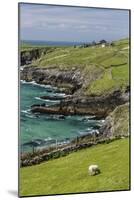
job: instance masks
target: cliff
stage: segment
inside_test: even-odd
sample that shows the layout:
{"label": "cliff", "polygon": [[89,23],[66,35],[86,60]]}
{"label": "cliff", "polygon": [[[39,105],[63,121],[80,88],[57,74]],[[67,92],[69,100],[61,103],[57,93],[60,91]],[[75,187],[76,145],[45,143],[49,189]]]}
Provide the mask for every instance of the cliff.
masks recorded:
{"label": "cliff", "polygon": [[[107,133],[115,136],[120,129],[123,136],[123,131],[128,132],[124,129],[117,128],[124,123],[125,116],[122,120],[118,120],[118,125],[114,120],[118,112],[117,108],[121,114],[125,111],[120,106],[126,104],[129,100],[130,87],[129,84],[129,39],[116,41],[114,44],[115,45],[102,48],[98,46],[96,47],[81,48],[78,46],[77,48],[71,47],[49,47],[29,49],[21,51],[21,64],[28,64],[23,69],[20,74],[22,80],[30,81],[34,81],[40,84],[50,85],[58,87],[59,91],[65,92],[69,97],[61,100],[59,104],[52,106],[47,107],[38,105],[31,108],[32,112],[48,113],[53,114],[73,115],[78,114],[86,114],[95,115],[96,118],[106,118],[107,125],[103,131],[105,135],[107,129],[111,130]],[[129,122],[129,116],[127,111],[126,113]],[[114,126],[114,131],[109,128]],[[119,115],[118,114],[118,118],[121,119]],[[108,114],[110,116],[107,118]],[[113,114],[109,113],[113,112]],[[110,119],[110,126],[109,124]]]}

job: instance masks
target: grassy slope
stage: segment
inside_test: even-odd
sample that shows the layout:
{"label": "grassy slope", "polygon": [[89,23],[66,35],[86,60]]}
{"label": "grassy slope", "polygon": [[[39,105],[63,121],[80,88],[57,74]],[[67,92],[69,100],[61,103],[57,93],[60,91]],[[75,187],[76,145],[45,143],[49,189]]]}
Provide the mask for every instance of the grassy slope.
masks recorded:
{"label": "grassy slope", "polygon": [[[52,194],[70,193],[79,192],[87,192],[115,190],[125,190],[129,189],[129,139],[123,139],[119,140],[113,142],[109,144],[104,144],[93,147],[79,151],[80,152],[73,153],[65,157],[60,158],[56,160],[52,160],[42,164],[35,166],[23,168],[20,169],[20,195],[24,196],[27,195]],[[101,170],[101,174],[94,176],[89,176],[88,171],[88,166],[91,164],[98,164]]]}
{"label": "grassy slope", "polygon": [[85,88],[85,94],[89,95],[93,94],[95,95],[99,95],[112,91],[116,89],[121,89],[123,90],[128,84],[129,86],[129,43],[128,39],[123,39],[125,40],[121,40],[114,42],[114,46],[106,47],[103,48],[99,47],[78,48],[68,47],[61,47],[53,49],[53,51],[44,55],[39,59],[33,62],[32,64],[38,66],[45,68],[46,67],[56,66],[61,69],[65,69],[69,70],[75,67],[75,68],[79,68],[79,70],[85,74],[87,80],[87,76],[94,76],[94,72],[100,74],[100,69],[102,74],[98,79],[88,83],[87,84]]}

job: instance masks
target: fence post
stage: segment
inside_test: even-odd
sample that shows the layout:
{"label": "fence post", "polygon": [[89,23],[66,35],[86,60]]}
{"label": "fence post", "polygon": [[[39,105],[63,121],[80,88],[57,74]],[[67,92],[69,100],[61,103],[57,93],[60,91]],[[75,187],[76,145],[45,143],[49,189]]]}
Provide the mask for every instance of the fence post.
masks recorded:
{"label": "fence post", "polygon": [[32,152],[34,153],[35,152],[34,145],[32,145]]}
{"label": "fence post", "polygon": [[20,148],[21,154],[22,156],[23,153],[23,146],[22,144]]}
{"label": "fence post", "polygon": [[56,151],[57,149],[57,138],[56,140]]}
{"label": "fence post", "polygon": [[96,136],[94,131],[94,144],[96,141]]}
{"label": "fence post", "polygon": [[79,141],[78,135],[76,138],[76,147],[78,145]]}

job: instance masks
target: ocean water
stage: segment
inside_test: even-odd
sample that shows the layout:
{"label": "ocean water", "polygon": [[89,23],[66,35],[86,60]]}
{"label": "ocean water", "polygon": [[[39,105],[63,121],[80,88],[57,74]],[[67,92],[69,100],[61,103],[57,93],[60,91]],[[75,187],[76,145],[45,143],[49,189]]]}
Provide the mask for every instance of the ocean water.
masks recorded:
{"label": "ocean water", "polygon": [[74,42],[76,41],[72,42],[60,41],[49,41],[35,40],[23,40],[20,42],[24,43],[37,46],[42,46],[46,45],[51,46],[72,46],[77,45],[81,45],[85,42]]}
{"label": "ocean water", "polygon": [[96,130],[96,125],[100,124],[101,122],[102,121],[92,120],[91,116],[66,116],[65,119],[59,119],[59,115],[38,114],[39,113],[34,114],[30,112],[31,105],[35,104],[39,104],[46,103],[46,107],[47,106],[54,104],[59,102],[58,101],[54,101],[44,100],[40,99],[39,97],[46,95],[51,95],[49,96],[56,95],[66,95],[64,94],[56,94],[56,88],[52,88],[52,87],[48,85],[46,86],[42,86],[37,84],[33,82],[31,83],[27,83],[23,81],[21,81],[20,86],[20,141],[22,149],[20,150],[25,151],[30,151],[31,148],[30,145],[23,145],[25,144],[32,141],[45,141],[43,145],[49,141],[51,143],[55,143],[55,141],[62,142],[67,142],[71,140],[72,138],[76,138],[78,136],[89,133],[90,132],[91,134],[95,128]]}

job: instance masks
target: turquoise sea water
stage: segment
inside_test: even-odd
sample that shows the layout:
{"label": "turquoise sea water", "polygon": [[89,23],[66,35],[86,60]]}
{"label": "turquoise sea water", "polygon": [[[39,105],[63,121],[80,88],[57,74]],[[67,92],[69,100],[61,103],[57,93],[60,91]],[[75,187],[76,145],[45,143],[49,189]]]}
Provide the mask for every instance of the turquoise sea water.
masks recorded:
{"label": "turquoise sea water", "polygon": [[[59,115],[53,115],[43,114],[43,115],[31,113],[30,109],[32,104],[39,104],[46,103],[46,106],[58,103],[58,101],[41,100],[39,97],[46,95],[66,95],[64,94],[56,94],[55,91],[56,88],[51,88],[51,86],[42,86],[35,83],[27,83],[23,81],[20,85],[20,140],[21,144],[24,144],[28,142],[38,140],[49,141],[53,142],[57,140],[59,142],[66,142],[75,137],[91,132],[91,134],[94,129],[96,129],[96,125],[100,124],[102,122],[94,120],[88,118],[92,116],[66,116],[65,119],[59,119]],[[27,148],[23,146],[23,151],[29,151],[30,149],[27,144]]]}

